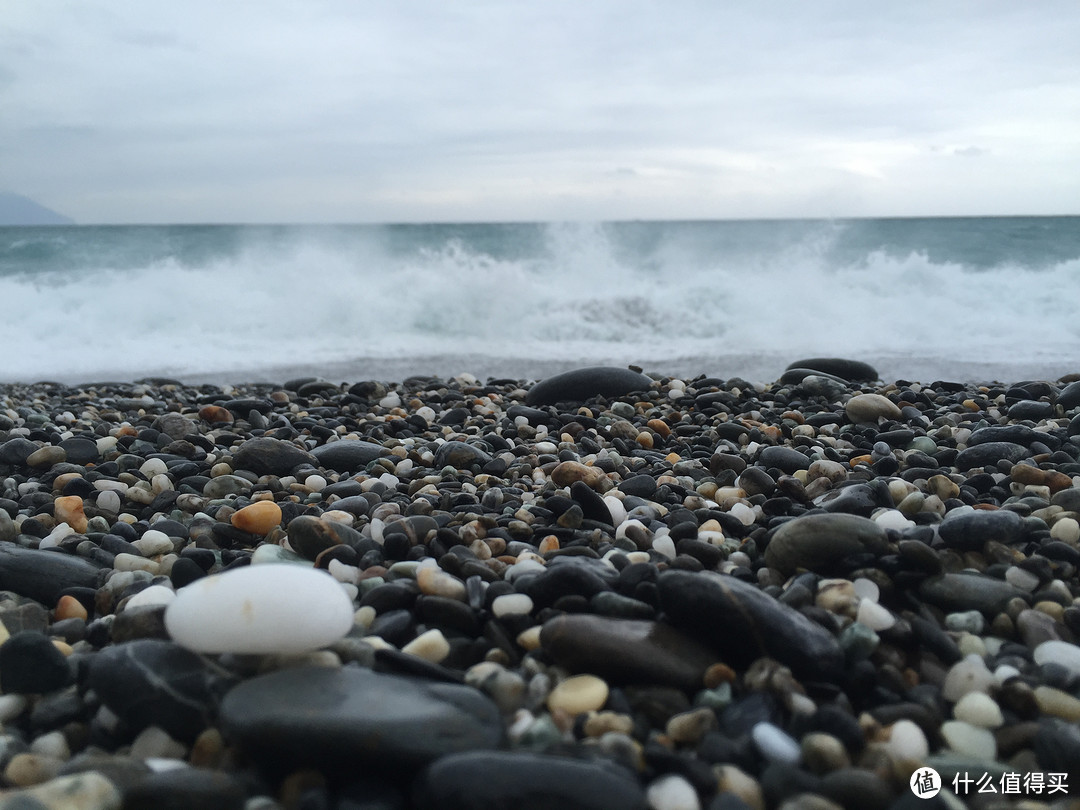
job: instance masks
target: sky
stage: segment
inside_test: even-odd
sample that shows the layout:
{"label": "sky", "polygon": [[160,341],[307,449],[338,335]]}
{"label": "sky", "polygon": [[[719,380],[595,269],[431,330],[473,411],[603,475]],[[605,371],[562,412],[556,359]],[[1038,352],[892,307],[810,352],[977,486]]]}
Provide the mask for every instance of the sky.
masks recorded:
{"label": "sky", "polygon": [[1075,0],[870,3],[858,0],[735,3],[710,0],[611,0],[371,2],[328,0],[150,3],[140,0],[0,0],[0,189],[26,195],[82,223],[494,221],[1080,214],[1080,5]]}

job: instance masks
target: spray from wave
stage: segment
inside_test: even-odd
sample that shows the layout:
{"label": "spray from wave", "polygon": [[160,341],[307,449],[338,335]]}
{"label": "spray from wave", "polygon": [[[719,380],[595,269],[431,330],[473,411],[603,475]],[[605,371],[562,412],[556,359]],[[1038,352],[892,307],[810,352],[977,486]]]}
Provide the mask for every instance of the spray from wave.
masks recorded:
{"label": "spray from wave", "polygon": [[757,353],[795,357],[809,354],[927,356],[1020,362],[1058,358],[1080,360],[1080,327],[1073,302],[1080,300],[1080,256],[967,262],[960,247],[943,259],[937,243],[885,244],[865,236],[866,223],[784,222],[778,223],[657,223],[448,226],[262,227],[43,229],[9,236],[0,258],[0,296],[8,316],[0,322],[0,379],[79,378],[104,369],[177,375],[344,362],[352,358],[405,358],[430,355],[481,356],[524,361],[625,358],[622,362]]}

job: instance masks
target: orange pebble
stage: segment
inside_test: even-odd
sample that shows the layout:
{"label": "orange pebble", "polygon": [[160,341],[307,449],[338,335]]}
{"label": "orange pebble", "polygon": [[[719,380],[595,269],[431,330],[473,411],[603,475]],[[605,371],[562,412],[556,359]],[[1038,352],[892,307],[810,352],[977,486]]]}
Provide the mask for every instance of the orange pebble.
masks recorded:
{"label": "orange pebble", "polygon": [[644,448],[647,449],[651,449],[654,444],[652,434],[647,431],[641,431],[636,437],[636,442]]}
{"label": "orange pebble", "polygon": [[280,524],[282,519],[282,512],[280,508],[275,502],[266,500],[255,502],[235,512],[231,517],[231,522],[233,526],[243,531],[258,535],[265,535],[272,529]]}
{"label": "orange pebble", "polygon": [[863,463],[867,464],[871,464],[873,460],[870,454],[854,457],[849,460],[849,465],[853,468]]}
{"label": "orange pebble", "polygon": [[70,595],[63,595],[58,601],[54,613],[56,621],[67,619],[75,618],[88,619],[88,613],[86,609],[79,600]]}
{"label": "orange pebble", "polygon": [[54,516],[57,521],[66,523],[77,533],[82,534],[87,530],[88,520],[83,510],[83,499],[78,496],[73,495],[57,497],[54,502]]}
{"label": "orange pebble", "polygon": [[539,554],[543,554],[560,549],[560,543],[557,537],[553,535],[548,535],[542,539],[538,547]]}
{"label": "orange pebble", "polygon": [[682,458],[679,454],[675,452],[670,452],[665,458],[666,461],[672,464],[676,464],[682,460]]}

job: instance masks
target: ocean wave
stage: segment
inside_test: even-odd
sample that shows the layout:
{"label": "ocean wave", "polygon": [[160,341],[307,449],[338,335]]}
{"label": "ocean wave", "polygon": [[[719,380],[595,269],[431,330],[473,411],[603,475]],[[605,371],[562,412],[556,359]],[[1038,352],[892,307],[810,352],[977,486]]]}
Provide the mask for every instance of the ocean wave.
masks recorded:
{"label": "ocean wave", "polygon": [[[875,243],[849,223],[733,223],[509,226],[412,226],[412,231],[373,227],[313,228],[95,229],[53,230],[47,246],[7,243],[8,272],[0,272],[0,296],[7,314],[0,322],[0,379],[64,377],[106,368],[130,369],[132,375],[167,370],[175,373],[322,363],[357,357],[401,358],[448,353],[506,358],[652,358],[748,354],[918,355],[1012,362],[1079,359],[1080,258],[965,262],[958,248],[943,260],[940,242],[919,246]],[[54,253],[52,264],[39,256],[16,267],[13,251]]]}

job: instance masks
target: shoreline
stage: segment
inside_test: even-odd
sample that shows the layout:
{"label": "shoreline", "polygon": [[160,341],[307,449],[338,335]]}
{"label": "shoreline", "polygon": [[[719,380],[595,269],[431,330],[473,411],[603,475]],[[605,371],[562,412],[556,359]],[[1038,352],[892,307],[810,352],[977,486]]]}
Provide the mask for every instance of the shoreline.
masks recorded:
{"label": "shoreline", "polygon": [[[398,357],[357,357],[345,360],[235,365],[229,368],[201,370],[196,366],[181,369],[167,366],[134,370],[117,366],[104,366],[83,371],[36,375],[35,380],[9,378],[0,371],[0,385],[23,384],[44,380],[72,386],[97,381],[131,382],[148,378],[173,378],[185,384],[241,385],[255,383],[279,383],[296,378],[313,377],[335,383],[368,380],[399,382],[412,376],[428,376],[446,379],[469,373],[481,381],[489,379],[537,380],[576,368],[592,366],[638,366],[648,375],[689,379],[701,375],[723,379],[738,377],[756,384],[775,382],[796,357],[790,353],[757,352],[709,356],[699,355],[664,358],[646,358],[606,356],[551,358],[511,358],[486,355],[449,353]],[[868,354],[857,357],[877,369],[884,383],[902,380],[927,384],[939,380],[963,383],[1014,383],[1024,381],[1056,381],[1070,374],[1080,373],[1080,357],[1073,361],[1048,358],[1023,360],[962,359],[928,356]]]}

